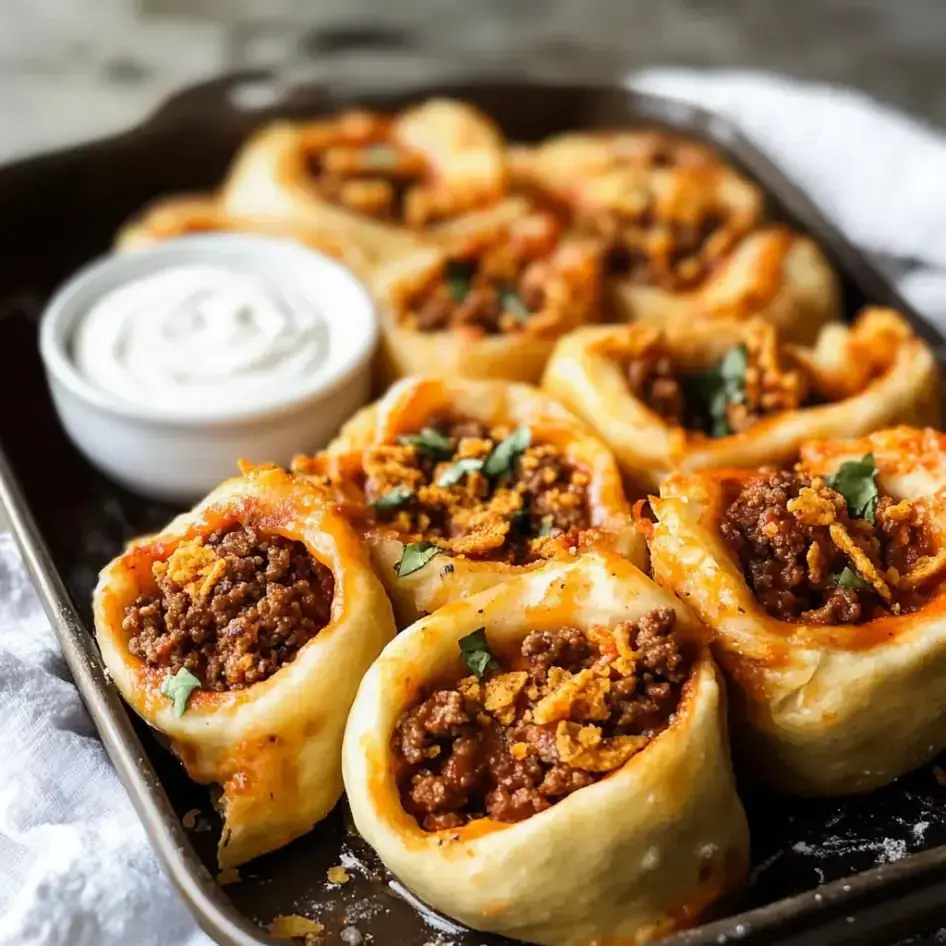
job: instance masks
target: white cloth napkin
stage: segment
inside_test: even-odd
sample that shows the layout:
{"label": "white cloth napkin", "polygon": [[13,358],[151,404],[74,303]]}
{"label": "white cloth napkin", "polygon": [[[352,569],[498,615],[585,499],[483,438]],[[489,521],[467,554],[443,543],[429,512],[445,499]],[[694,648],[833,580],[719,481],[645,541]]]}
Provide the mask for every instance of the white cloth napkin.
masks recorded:
{"label": "white cloth napkin", "polygon": [[[206,946],[210,941],[198,931],[159,868],[139,823],[95,735],[9,536],[0,537],[0,946]],[[917,308],[946,323],[946,141],[921,124],[850,91],[794,83],[772,77],[738,74],[707,74],[656,71],[631,78],[634,84],[718,109],[772,155],[837,220],[853,241],[878,256],[898,273],[902,289]]]}
{"label": "white cloth napkin", "polygon": [[0,534],[0,945],[5,946],[209,946],[211,941],[199,931],[157,864],[141,825],[114,772],[67,671],[53,633],[42,612],[11,536]]}

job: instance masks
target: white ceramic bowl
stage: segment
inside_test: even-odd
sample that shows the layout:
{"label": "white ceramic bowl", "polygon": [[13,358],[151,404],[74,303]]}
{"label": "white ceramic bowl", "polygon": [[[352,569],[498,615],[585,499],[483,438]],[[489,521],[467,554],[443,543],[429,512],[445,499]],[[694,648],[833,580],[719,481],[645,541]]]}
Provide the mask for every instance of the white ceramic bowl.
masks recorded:
{"label": "white ceramic bowl", "polygon": [[[320,253],[290,241],[239,234],[215,233],[181,238],[133,252],[109,255],[81,270],[54,295],[41,319],[40,349],[55,407],[68,436],[92,463],[128,489],[151,498],[180,502],[193,502],[236,471],[237,459],[287,464],[294,454],[321,448],[370,394],[371,362],[379,331],[375,307],[361,283],[346,268]],[[78,322],[99,299],[117,287],[173,265],[215,262],[246,273],[259,273],[287,281],[318,306],[328,327],[330,359],[313,380],[263,406],[177,414],[163,409],[159,403],[133,404],[101,389],[77,370],[71,348]]]}

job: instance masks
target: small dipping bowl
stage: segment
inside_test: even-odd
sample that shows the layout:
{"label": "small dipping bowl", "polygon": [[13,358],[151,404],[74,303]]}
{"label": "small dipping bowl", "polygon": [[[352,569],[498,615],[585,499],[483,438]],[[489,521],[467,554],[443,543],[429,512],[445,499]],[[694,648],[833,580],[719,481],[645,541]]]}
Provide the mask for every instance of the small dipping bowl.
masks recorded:
{"label": "small dipping bowl", "polygon": [[[351,272],[327,256],[288,240],[229,233],[215,233],[184,237],[131,252],[110,254],[80,270],[54,295],[41,318],[40,350],[57,414],[71,440],[96,467],[131,491],[151,498],[178,503],[195,501],[236,471],[236,460],[288,464],[294,454],[320,449],[370,394],[372,358],[378,339],[378,317],[367,291]],[[77,365],[75,343],[79,327],[94,306],[115,290],[168,269],[194,265],[225,267],[241,276],[257,276],[290,289],[318,313],[325,328],[329,356],[306,377],[250,404],[188,404],[186,411],[159,403],[159,398],[144,403],[122,398],[84,375]]]}

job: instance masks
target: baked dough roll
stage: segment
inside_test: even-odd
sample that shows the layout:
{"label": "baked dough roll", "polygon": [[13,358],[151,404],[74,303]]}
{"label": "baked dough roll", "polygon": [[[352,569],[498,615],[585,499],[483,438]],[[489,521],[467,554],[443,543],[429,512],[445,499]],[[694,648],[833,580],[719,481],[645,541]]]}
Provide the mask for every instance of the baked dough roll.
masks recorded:
{"label": "baked dough roll", "polygon": [[408,375],[504,379],[537,383],[557,340],[575,327],[598,319],[601,298],[600,253],[590,241],[563,234],[559,221],[548,212],[534,210],[522,197],[506,199],[491,209],[471,214],[430,231],[441,245],[399,258],[376,271],[370,281],[381,312],[382,330],[379,371],[387,383]]}
{"label": "baked dough roll", "polygon": [[364,257],[357,245],[344,243],[328,232],[309,229],[275,220],[240,218],[227,213],[216,195],[182,194],[161,198],[151,203],[121,228],[116,236],[115,248],[120,251],[134,250],[179,237],[210,232],[244,232],[295,240],[338,259],[357,272],[364,273],[368,267]]}
{"label": "baked dough roll", "polygon": [[264,127],[244,145],[231,167],[221,195],[227,211],[241,217],[283,220],[328,232],[357,245],[374,263],[424,245],[413,231],[497,201],[505,191],[507,178],[503,136],[490,119],[467,104],[436,98],[392,117],[361,111],[305,123],[277,122]]}
{"label": "baked dough roll", "polygon": [[661,497],[649,500],[655,517],[649,545],[655,577],[692,605],[716,636],[715,653],[732,682],[735,724],[748,761],[771,787],[781,792],[830,796],[869,791],[920,765],[946,746],[946,597],[946,437],[931,430],[897,427],[857,439],[808,443],[797,470],[713,471],[673,476],[661,488]]}
{"label": "baked dough roll", "polygon": [[811,342],[822,324],[840,315],[840,294],[836,277],[815,242],[779,226],[763,226],[763,200],[760,190],[704,147],[668,134],[629,132],[563,135],[532,150],[518,148],[511,161],[514,180],[566,207],[576,228],[596,236],[606,245],[609,298],[618,317],[672,328],[705,319],[716,325],[758,316],[778,326],[794,341]]}
{"label": "baked dough roll", "polygon": [[898,423],[938,425],[940,416],[939,373],[934,354],[896,311],[884,309],[865,309],[850,327],[837,322],[823,328],[813,349],[782,343],[776,328],[759,320],[725,329],[698,324],[671,332],[639,324],[584,328],[560,341],[544,375],[543,387],[591,426],[612,449],[624,473],[644,489],[654,489],[670,471],[720,467],[750,467],[794,462],[802,440],[857,435]]}
{"label": "baked dough roll", "polygon": [[193,510],[178,517],[160,534],[142,538],[102,570],[93,601],[96,636],[107,668],[127,703],[148,723],[167,736],[191,779],[220,785],[219,807],[225,822],[217,854],[221,869],[229,869],[285,844],[308,831],[333,808],[341,793],[341,741],[348,711],[363,673],[395,633],[390,605],[354,531],[310,480],[272,468],[250,471],[221,485]]}
{"label": "baked dough roll", "polygon": [[573,563],[555,563],[451,605],[417,622],[390,644],[366,676],[351,712],[343,749],[346,792],[356,826],[391,871],[423,900],[467,926],[549,946],[586,946],[590,943],[643,943],[695,924],[717,898],[743,884],[748,860],[748,829],[730,769],[723,693],[717,671],[700,639],[702,632],[682,604],[623,559],[595,554]]}
{"label": "baked dough roll", "polygon": [[397,383],[383,399],[357,413],[321,456],[297,459],[294,466],[299,471],[326,475],[344,490],[355,518],[360,520],[377,569],[390,594],[402,626],[423,614],[553,559],[570,559],[589,548],[606,544],[644,565],[644,541],[632,521],[618,470],[609,451],[558,404],[531,387],[514,383],[413,378]]}

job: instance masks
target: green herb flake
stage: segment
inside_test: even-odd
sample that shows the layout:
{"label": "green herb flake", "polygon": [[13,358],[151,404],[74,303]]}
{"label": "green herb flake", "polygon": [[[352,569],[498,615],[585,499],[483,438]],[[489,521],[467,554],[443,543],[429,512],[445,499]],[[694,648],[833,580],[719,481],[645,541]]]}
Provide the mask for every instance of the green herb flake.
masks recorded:
{"label": "green herb flake", "polygon": [[865,582],[858,574],[846,565],[839,574],[834,577],[837,585],[844,587],[856,589],[864,589],[870,587],[869,583]]}
{"label": "green herb flake", "polygon": [[868,452],[860,461],[845,461],[835,474],[826,477],[827,485],[842,495],[847,503],[849,515],[853,518],[866,520],[873,524],[875,520],[875,513],[879,498],[876,480],[877,473],[874,455]]}
{"label": "green herb flake", "polygon": [[173,701],[173,712],[176,717],[181,717],[185,713],[190,696],[193,691],[201,686],[200,680],[190,671],[182,666],[175,674],[166,676],[160,686],[160,693]]}
{"label": "green herb flake", "polygon": [[509,313],[520,323],[525,324],[529,319],[532,314],[523,302],[515,285],[507,284],[499,290],[499,303],[504,313]]}
{"label": "green herb flake", "polygon": [[531,445],[531,430],[526,426],[521,426],[496,446],[483,464],[482,472],[491,479],[509,476],[513,473],[517,461],[521,454]]}
{"label": "green herb flake", "polygon": [[484,626],[459,639],[460,654],[467,666],[478,679],[482,679],[489,669],[500,669],[500,665],[495,659],[489,649]]}
{"label": "green herb flake", "polygon": [[404,548],[401,557],[395,565],[395,572],[399,578],[410,575],[424,567],[432,558],[441,553],[442,549],[433,543],[424,541],[407,544]]}
{"label": "green herb flake", "polygon": [[395,149],[387,145],[380,144],[367,147],[364,152],[365,159],[370,167],[376,169],[391,169],[397,166],[398,160],[398,154]]}
{"label": "green herb flake", "polygon": [[704,372],[692,375],[687,380],[697,398],[705,404],[709,422],[709,434],[715,438],[729,436],[733,431],[728,420],[727,412],[730,405],[742,403],[745,397],[745,376],[748,365],[748,352],[744,344],[733,346],[718,364]]}
{"label": "green herb flake", "polygon": [[470,291],[474,272],[474,268],[471,264],[461,261],[449,261],[446,266],[445,277],[448,284],[451,297],[454,302],[461,303],[465,300]]}
{"label": "green herb flake", "polygon": [[437,480],[437,485],[441,487],[450,487],[458,484],[466,474],[479,471],[483,468],[484,460],[477,458],[468,457],[460,460],[451,465]]}
{"label": "green herb flake", "polygon": [[439,459],[448,459],[453,456],[454,448],[452,440],[430,427],[425,427],[416,435],[403,435],[397,438],[399,443],[413,447],[417,450]]}
{"label": "green herb flake", "polygon": [[403,486],[397,486],[392,489],[375,500],[370,505],[375,509],[381,511],[398,509],[411,499],[415,495],[412,490]]}

